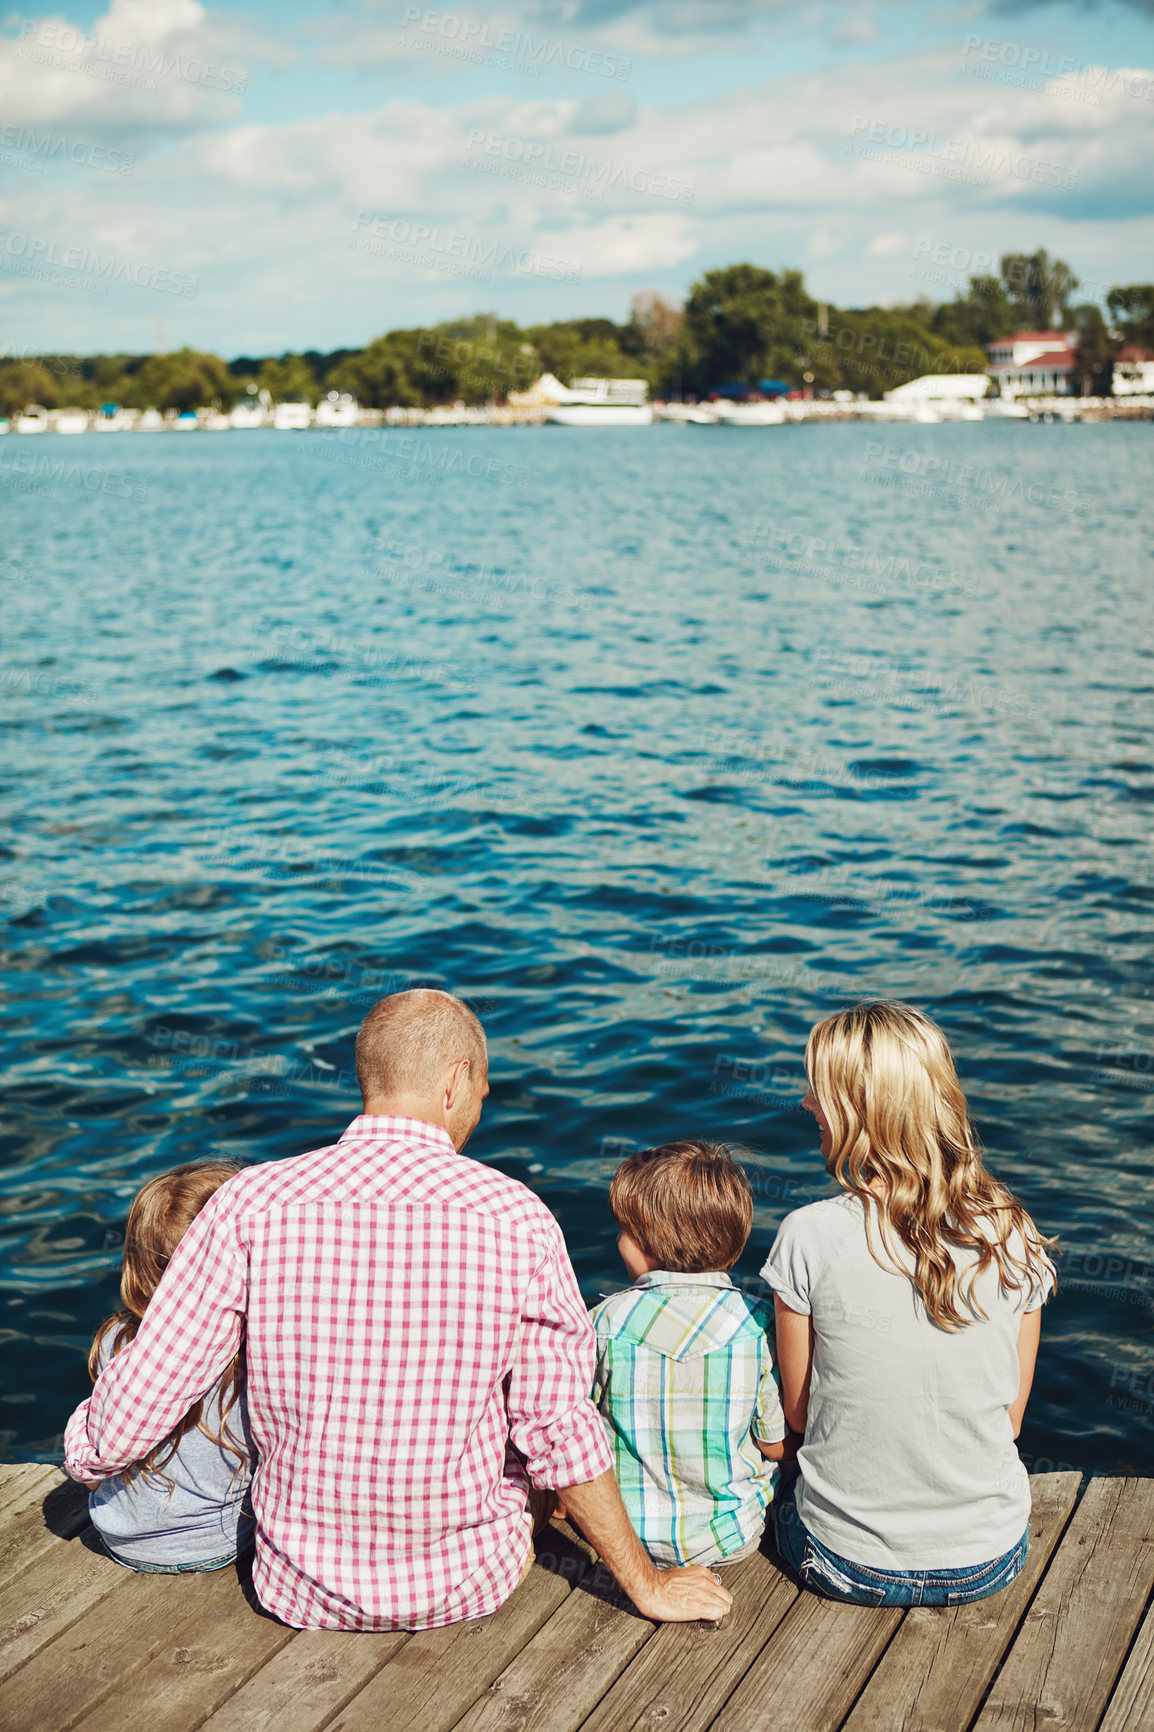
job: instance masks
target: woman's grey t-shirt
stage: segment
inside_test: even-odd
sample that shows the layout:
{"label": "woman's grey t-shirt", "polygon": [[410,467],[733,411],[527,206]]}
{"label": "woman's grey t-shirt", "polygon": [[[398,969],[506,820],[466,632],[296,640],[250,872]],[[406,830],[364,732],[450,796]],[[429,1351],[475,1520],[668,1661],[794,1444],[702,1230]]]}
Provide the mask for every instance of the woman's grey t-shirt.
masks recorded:
{"label": "woman's grey t-shirt", "polygon": [[[798,1457],[797,1513],[817,1541],[855,1563],[891,1570],[948,1569],[992,1561],[1018,1543],[1030,1519],[1030,1483],[1015,1446],[1008,1412],[1019,1388],[1018,1336],[1023,1313],[1039,1308],[1053,1287],[1053,1275],[1017,1292],[1001,1289],[996,1267],[985,1270],[973,1289],[986,1315],[951,1333],[932,1324],[908,1276],[876,1262],[867,1243],[864,1203],[846,1193],[801,1208],[785,1218],[762,1274],[786,1307],[813,1318],[814,1349],[805,1440]],[[972,1266],[977,1254],[955,1253],[959,1271]],[[882,1250],[876,1219],[873,1243]]]}
{"label": "woman's grey t-shirt", "polygon": [[[243,1509],[252,1469],[196,1429],[189,1431],[161,1469],[172,1487],[153,1475],[111,1476],[89,1495],[90,1518],[112,1555],[130,1564],[186,1565],[212,1562],[235,1553],[242,1522],[246,1531],[252,1522]],[[253,1455],[244,1396],[227,1415],[228,1429]],[[221,1429],[219,1385],[204,1399],[203,1421],[219,1435]],[[109,1361],[112,1329],[100,1341],[100,1370]]]}

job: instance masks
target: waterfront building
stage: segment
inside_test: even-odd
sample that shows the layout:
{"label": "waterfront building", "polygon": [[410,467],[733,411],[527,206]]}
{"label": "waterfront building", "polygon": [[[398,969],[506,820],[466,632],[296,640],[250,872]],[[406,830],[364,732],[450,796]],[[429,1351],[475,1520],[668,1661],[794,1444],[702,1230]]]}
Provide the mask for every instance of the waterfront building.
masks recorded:
{"label": "waterfront building", "polygon": [[990,371],[1001,396],[1011,398],[1040,395],[1050,396],[1072,394],[1075,389],[1075,370],[1077,362],[1076,334],[1060,331],[1020,331],[984,346],[990,357]]}
{"label": "waterfront building", "polygon": [[1127,344],[1120,349],[1114,359],[1112,391],[1114,396],[1154,395],[1154,353],[1135,344]]}

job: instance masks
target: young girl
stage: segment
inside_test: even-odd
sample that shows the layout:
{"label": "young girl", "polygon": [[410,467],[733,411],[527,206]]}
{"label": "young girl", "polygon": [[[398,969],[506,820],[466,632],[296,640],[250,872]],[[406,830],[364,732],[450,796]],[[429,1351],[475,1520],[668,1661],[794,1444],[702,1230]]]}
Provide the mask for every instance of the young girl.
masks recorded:
{"label": "young girl", "polygon": [[[135,1466],[102,1482],[89,1496],[90,1517],[113,1559],[143,1573],[177,1573],[218,1569],[232,1562],[251,1536],[252,1524],[246,1503],[252,1456],[243,1391],[243,1353],[238,1353],[214,1389],[190,1410],[174,1431]],[[171,1256],[197,1214],[217,1190],[240,1170],[234,1162],[212,1161],[181,1166],[148,1182],[135,1197],[128,1219],[121,1288],[125,1309],[108,1319],[98,1331],[88,1360],[93,1382],[115,1354],[132,1341]]]}
{"label": "young girl", "polygon": [[878,1605],[946,1605],[985,1598],[1013,1581],[1027,1558],[1029,1481],[1015,1447],[1032,1381],[1043,1304],[1054,1286],[1044,1241],[1023,1208],[985,1169],[946,1039],[934,1023],[907,1005],[883,1002],[860,1006],[819,1023],[808,1038],[806,1106],[819,1124],[826,1167],[842,1193],[793,1212],[783,1223],[763,1272],[775,1293],[778,1363],[787,1422],[802,1434],[796,1486],[776,1504],[779,1550],[806,1585],[839,1600]]}

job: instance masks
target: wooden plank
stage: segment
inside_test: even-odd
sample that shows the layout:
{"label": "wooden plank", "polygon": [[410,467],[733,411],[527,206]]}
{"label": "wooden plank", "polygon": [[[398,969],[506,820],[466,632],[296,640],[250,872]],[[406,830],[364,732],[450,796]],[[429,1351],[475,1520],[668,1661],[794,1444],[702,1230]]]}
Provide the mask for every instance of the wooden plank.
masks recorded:
{"label": "wooden plank", "polygon": [[67,1539],[72,1538],[88,1527],[87,1490],[49,1468],[49,1478],[34,1484],[29,1482],[21,1496],[0,1518],[0,1573],[6,1585]]}
{"label": "wooden plank", "polygon": [[788,1611],[713,1725],[717,1732],[777,1732],[789,1725],[809,1732],[834,1732],[842,1723],[905,1615],[901,1609],[866,1607],[832,1602],[803,1590]]}
{"label": "wooden plank", "polygon": [[1044,1721],[1048,1732],[1082,1732],[1099,1724],[1154,1582],[1154,1480],[1092,1480],[1065,1534],[977,1722],[980,1732],[1033,1728]]}
{"label": "wooden plank", "polygon": [[102,1553],[87,1548],[83,1539],[68,1542],[54,1538],[47,1554],[0,1590],[0,1682],[61,1634],[107,1594],[116,1592],[131,1574]]}
{"label": "wooden plank", "polygon": [[1023,1571],[1007,1589],[990,1599],[952,1608],[913,1608],[907,1615],[846,1722],[845,1732],[935,1732],[969,1725],[1059,1541],[1077,1496],[1081,1476],[1073,1472],[1033,1477],[1029,1556]]}
{"label": "wooden plank", "polygon": [[49,1519],[58,1511],[78,1506],[87,1509],[88,1491],[54,1467],[45,1467],[9,1483],[6,1497],[0,1511],[0,1543],[2,1543],[9,1525],[21,1515],[31,1510],[43,1510]]}
{"label": "wooden plank", "polygon": [[232,1569],[222,1572],[229,1580],[225,1591],[214,1597],[209,1609],[182,1629],[176,1642],[166,1646],[148,1664],[132,1675],[123,1692],[116,1692],[75,1723],[86,1732],[190,1732],[233,1695],[260,1666],[294,1637],[294,1631],[250,1606],[251,1587],[245,1590]]}
{"label": "wooden plank", "polygon": [[719,1628],[708,1623],[661,1625],[581,1728],[583,1732],[663,1732],[693,1732],[712,1723],[798,1595],[798,1588],[761,1554],[726,1575],[726,1584],[734,1596],[734,1610]]}
{"label": "wooden plank", "polygon": [[170,1577],[121,1571],[122,1583],[17,1671],[6,1683],[0,1703],[0,1732],[27,1732],[34,1727],[52,1727],[54,1732],[64,1732],[159,1652],[227,1586],[228,1571]]}
{"label": "wooden plank", "polygon": [[537,1541],[537,1562],[527,1578],[493,1616],[413,1635],[396,1657],[349,1703],[337,1724],[341,1732],[378,1732],[387,1725],[389,1732],[444,1732],[454,1726],[566,1600],[574,1582],[584,1575],[591,1563],[588,1547],[571,1531],[552,1524]]}
{"label": "wooden plank", "polygon": [[1154,1605],[1147,1612],[1120,1679],[1117,1683],[1099,1732],[1147,1732],[1154,1727]]}
{"label": "wooden plank", "polygon": [[462,1732],[575,1732],[652,1633],[656,1626],[640,1617],[618,1590],[605,1564],[599,1564],[574,1588],[568,1598],[458,1722]]}
{"label": "wooden plank", "polygon": [[0,1481],[0,1527],[7,1512],[27,1498],[30,1489],[42,1483],[46,1492],[54,1481],[59,1471],[48,1464],[22,1463],[5,1465],[0,1471],[3,1477]]}
{"label": "wooden plank", "polygon": [[[315,1630],[298,1633],[254,1673],[247,1682],[203,1723],[215,1732],[315,1732],[329,1725],[331,1720],[410,1638],[403,1632],[381,1633],[349,1633]],[[379,1714],[373,1723],[375,1730],[393,1723],[387,1707],[383,1719]]]}

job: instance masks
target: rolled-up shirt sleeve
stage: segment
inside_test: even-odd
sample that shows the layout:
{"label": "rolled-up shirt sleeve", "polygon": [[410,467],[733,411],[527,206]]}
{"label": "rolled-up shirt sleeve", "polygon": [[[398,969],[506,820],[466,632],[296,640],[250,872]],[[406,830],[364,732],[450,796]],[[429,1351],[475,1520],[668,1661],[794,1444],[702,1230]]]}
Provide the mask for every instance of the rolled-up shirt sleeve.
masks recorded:
{"label": "rolled-up shirt sleeve", "polygon": [[532,1484],[542,1490],[587,1483],[614,1467],[601,1419],[589,1395],[594,1380],[595,1334],[558,1228],[532,1278],[523,1305],[516,1355],[508,1379],[507,1404],[511,1440],[524,1458]]}
{"label": "rolled-up shirt sleeve", "polygon": [[134,1341],[105,1366],[89,1398],[74,1411],[65,1431],[65,1468],[74,1478],[91,1482],[124,1470],[163,1440],[197,1400],[212,1389],[240,1346],[247,1295],[247,1259],[238,1242],[234,1217],[222,1188],[198,1216],[179,1245],[150,1304]]}
{"label": "rolled-up shirt sleeve", "polygon": [[798,1216],[804,1211],[796,1211],[784,1220],[779,1230],[769,1256],[761,1271],[762,1277],[773,1290],[776,1297],[790,1310],[800,1314],[811,1315],[811,1275],[805,1242],[798,1228]]}

